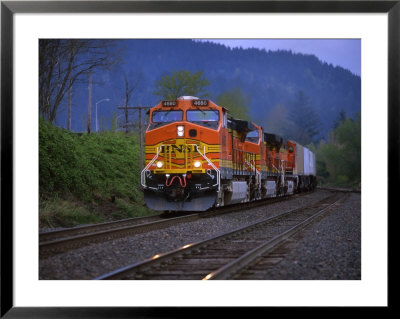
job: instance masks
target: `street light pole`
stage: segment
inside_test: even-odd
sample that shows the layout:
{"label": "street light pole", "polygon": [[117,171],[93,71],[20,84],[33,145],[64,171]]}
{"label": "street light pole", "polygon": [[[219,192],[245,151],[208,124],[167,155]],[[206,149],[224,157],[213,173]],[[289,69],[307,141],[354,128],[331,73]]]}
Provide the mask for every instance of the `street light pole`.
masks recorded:
{"label": "street light pole", "polygon": [[102,102],[105,101],[110,101],[110,99],[103,99],[99,101],[96,103],[96,132],[98,132],[98,125],[97,110],[97,105]]}

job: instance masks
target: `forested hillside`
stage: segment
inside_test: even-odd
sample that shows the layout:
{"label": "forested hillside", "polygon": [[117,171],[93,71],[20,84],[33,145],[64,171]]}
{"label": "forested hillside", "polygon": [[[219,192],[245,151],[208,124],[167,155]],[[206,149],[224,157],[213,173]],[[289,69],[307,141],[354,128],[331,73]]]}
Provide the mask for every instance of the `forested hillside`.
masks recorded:
{"label": "forested hillside", "polygon": [[[244,96],[249,97],[249,115],[252,120],[264,126],[266,130],[278,133],[286,133],[282,127],[286,121],[290,119],[299,102],[299,94],[303,96],[315,118],[317,133],[314,137],[315,140],[327,136],[340,112],[344,111],[347,117],[354,118],[356,113],[361,111],[361,79],[347,70],[324,63],[312,55],[295,54],[288,51],[269,51],[254,49],[231,49],[219,44],[186,40],[123,40],[117,42],[117,49],[120,54],[118,63],[108,70],[98,70],[93,73],[93,87],[92,108],[99,101],[106,98],[111,100],[98,105],[98,124],[103,129],[110,129],[113,121],[123,113],[116,108],[125,104],[126,79],[128,79],[132,89],[129,105],[155,105],[161,98],[154,94],[156,81],[175,70],[201,71],[210,84],[207,88],[208,95],[214,101],[226,92],[239,87]],[[85,131],[87,126],[88,104],[88,82],[81,80],[72,89],[72,131]],[[67,109],[67,99],[64,99],[56,120],[57,125],[66,127]],[[95,114],[94,109],[92,113],[93,123]]]}

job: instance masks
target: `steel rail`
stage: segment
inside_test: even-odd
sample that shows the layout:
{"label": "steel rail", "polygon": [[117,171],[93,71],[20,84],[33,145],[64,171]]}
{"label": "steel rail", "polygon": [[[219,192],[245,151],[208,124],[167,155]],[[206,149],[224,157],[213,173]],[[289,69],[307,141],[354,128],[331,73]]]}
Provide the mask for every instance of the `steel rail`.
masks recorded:
{"label": "steel rail", "polygon": [[171,218],[166,220],[161,220],[143,224],[120,227],[95,232],[71,237],[58,239],[45,242],[39,243],[39,253],[40,257],[46,257],[50,255],[61,253],[72,249],[76,249],[85,245],[98,242],[115,239],[135,234],[137,234],[153,230],[160,229],[183,222],[193,221],[199,219],[198,214],[187,215],[187,216]]}
{"label": "steel rail", "polygon": [[154,220],[160,219],[162,215],[152,215],[154,216],[149,216],[133,218],[129,218],[121,220],[114,221],[96,224],[87,225],[61,229],[52,231],[44,232],[39,233],[39,242],[41,243],[53,240],[56,240],[64,238],[69,237],[91,233],[102,231],[115,228],[119,228],[125,226],[132,225],[136,225]]}
{"label": "steel rail", "polygon": [[334,192],[352,193],[361,193],[361,189],[349,188],[345,188],[331,187],[319,186],[315,189],[322,190],[324,190]]}

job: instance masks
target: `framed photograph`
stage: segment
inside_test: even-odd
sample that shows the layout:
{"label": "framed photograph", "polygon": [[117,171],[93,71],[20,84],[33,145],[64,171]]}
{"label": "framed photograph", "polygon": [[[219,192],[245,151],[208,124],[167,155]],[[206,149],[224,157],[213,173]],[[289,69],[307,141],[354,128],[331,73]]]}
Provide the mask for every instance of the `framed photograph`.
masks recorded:
{"label": "framed photograph", "polygon": [[[361,1],[1,1],[1,8],[1,283],[1,317],[14,318],[40,317],[45,318],[65,317],[92,318],[179,317],[186,316],[193,310],[206,313],[211,307],[220,314],[228,307],[234,311],[268,311],[277,307],[389,307],[388,239],[389,208],[393,209],[395,183],[399,174],[399,131],[398,127],[400,96],[400,1]],[[38,221],[39,196],[38,169],[38,105],[39,39],[182,39],[209,40],[290,39],[316,40],[351,39],[361,42],[361,69],[356,71],[361,78],[362,165],[361,170],[362,197],[361,280],[319,280],[213,281],[205,282],[164,280],[164,281],[39,280]],[[166,100],[164,108],[174,106],[175,101]],[[196,107],[209,107],[207,100],[198,100],[204,104]],[[98,98],[97,103],[109,100]]]}

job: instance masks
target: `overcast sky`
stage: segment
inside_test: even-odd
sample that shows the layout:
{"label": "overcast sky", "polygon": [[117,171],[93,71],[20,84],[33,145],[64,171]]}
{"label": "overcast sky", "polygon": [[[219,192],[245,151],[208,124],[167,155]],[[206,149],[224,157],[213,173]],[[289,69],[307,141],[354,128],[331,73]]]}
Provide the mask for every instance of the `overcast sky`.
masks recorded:
{"label": "overcast sky", "polygon": [[318,57],[321,61],[326,62],[335,66],[340,66],[351,71],[353,73],[357,75],[361,75],[361,39],[303,39],[281,39],[261,40],[253,39],[239,40],[235,39],[229,40],[224,40],[210,39],[210,41],[221,43],[231,47],[240,47],[247,48],[252,47],[274,51],[277,50],[290,50],[295,53],[313,54]]}

